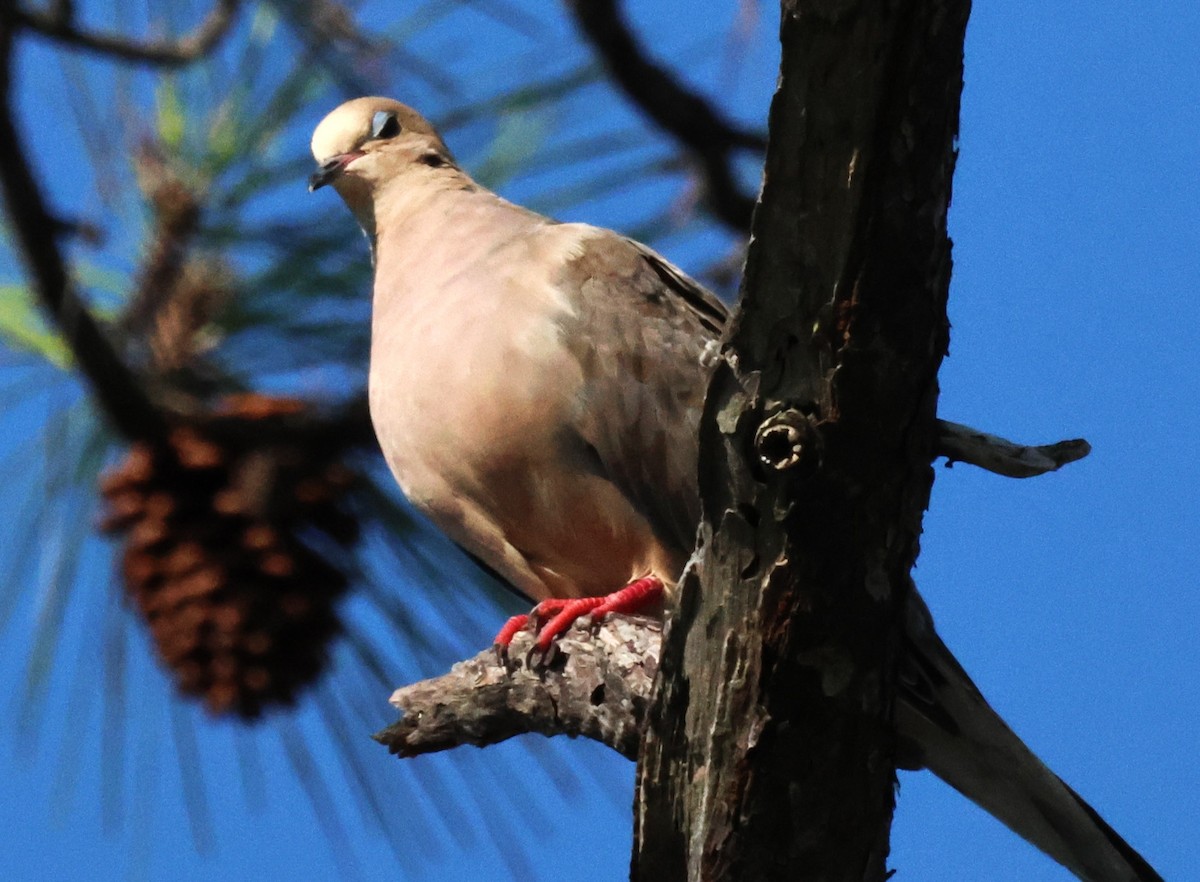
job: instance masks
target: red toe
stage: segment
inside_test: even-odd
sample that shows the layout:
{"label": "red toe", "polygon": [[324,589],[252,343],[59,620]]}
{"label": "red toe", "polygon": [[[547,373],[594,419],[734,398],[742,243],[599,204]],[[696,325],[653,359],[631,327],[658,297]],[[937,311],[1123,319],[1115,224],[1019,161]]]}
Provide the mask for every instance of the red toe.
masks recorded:
{"label": "red toe", "polygon": [[562,634],[578,619],[603,605],[607,598],[601,597],[591,597],[572,600],[567,604],[539,630],[536,648],[540,651],[545,652],[556,637]]}
{"label": "red toe", "polygon": [[656,577],[650,576],[633,581],[623,588],[603,598],[604,602],[592,613],[597,617],[613,612],[634,613],[661,599],[664,588],[663,582]]}
{"label": "red toe", "polygon": [[530,616],[526,614],[520,614],[509,618],[494,639],[494,645],[498,647],[506,648],[510,645],[513,638],[529,621]]}
{"label": "red toe", "polygon": [[591,614],[595,619],[612,612],[635,613],[661,598],[664,586],[662,581],[656,577],[648,576],[630,583],[623,588],[606,596],[582,598],[559,603],[561,608],[539,631],[536,646],[538,651],[546,652],[555,638],[563,633],[580,617]]}
{"label": "red toe", "polygon": [[535,606],[531,612],[531,617],[538,621],[550,618],[559,613],[569,605],[574,602],[574,599],[564,598],[550,598],[541,601]]}

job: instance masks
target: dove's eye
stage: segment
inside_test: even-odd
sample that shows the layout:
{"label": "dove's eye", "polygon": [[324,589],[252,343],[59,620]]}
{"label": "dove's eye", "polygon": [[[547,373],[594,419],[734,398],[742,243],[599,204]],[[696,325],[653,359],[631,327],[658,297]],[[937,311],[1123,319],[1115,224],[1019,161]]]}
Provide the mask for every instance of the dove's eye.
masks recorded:
{"label": "dove's eye", "polygon": [[371,134],[372,139],[386,139],[394,137],[400,133],[401,127],[394,112],[378,111],[373,115]]}

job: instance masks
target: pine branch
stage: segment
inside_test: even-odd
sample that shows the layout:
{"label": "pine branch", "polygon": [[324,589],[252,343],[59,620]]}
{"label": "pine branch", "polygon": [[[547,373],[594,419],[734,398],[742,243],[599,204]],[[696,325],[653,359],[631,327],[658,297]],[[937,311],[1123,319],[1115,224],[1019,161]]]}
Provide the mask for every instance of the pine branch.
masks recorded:
{"label": "pine branch", "polygon": [[14,14],[0,15],[0,181],[10,226],[38,297],[74,355],[81,370],[116,429],[126,437],[161,444],[166,439],[165,419],[80,298],[69,277],[59,241],[64,225],[51,214],[28,161],[21,136],[14,119],[11,90],[11,59],[16,22]]}
{"label": "pine branch", "polygon": [[57,2],[42,10],[15,9],[13,20],[16,24],[42,36],[73,47],[121,61],[171,68],[183,66],[201,59],[209,53],[230,30],[241,0],[217,0],[208,14],[190,33],[176,39],[156,41],[140,41],[114,33],[82,29],[75,24],[74,4],[70,2]]}
{"label": "pine branch", "polygon": [[664,67],[651,60],[624,19],[619,0],[568,0],[567,5],[581,31],[601,57],[610,76],[625,94],[656,124],[677,139],[699,163],[708,199],[714,214],[722,223],[740,232],[748,231],[754,204],[754,197],[741,191],[732,165],[732,154],[738,150],[763,151],[767,143],[762,135],[741,129],[726,119],[704,98],[681,83]]}

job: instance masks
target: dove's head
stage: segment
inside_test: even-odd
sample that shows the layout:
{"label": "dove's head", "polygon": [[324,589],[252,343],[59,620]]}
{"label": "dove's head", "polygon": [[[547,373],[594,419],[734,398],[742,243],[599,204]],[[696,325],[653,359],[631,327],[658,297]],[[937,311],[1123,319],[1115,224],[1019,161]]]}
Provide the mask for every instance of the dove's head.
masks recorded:
{"label": "dove's head", "polygon": [[312,136],[311,149],[319,167],[309,181],[310,192],[331,183],[365,227],[373,220],[372,205],[375,196],[384,185],[405,177],[416,169],[437,168],[454,165],[453,158],[433,126],[412,108],[391,99],[379,97],[365,97],[349,101],[336,108],[319,123]]}

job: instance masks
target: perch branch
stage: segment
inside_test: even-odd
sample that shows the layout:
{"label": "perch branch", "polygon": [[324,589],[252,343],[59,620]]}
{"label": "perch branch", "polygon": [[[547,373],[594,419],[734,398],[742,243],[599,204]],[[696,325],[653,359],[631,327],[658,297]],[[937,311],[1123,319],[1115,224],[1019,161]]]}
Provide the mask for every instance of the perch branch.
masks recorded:
{"label": "perch branch", "polygon": [[486,746],[523,733],[582,735],[606,744],[631,759],[636,759],[645,712],[657,666],[661,639],[661,623],[653,619],[612,615],[591,627],[584,618],[561,637],[545,661],[530,666],[525,657],[534,644],[534,634],[527,630],[514,637],[506,664],[490,649],[455,665],[448,674],[398,689],[390,699],[404,717],[374,736],[394,754],[406,757],[439,751],[463,744]]}
{"label": "perch branch", "polygon": [[935,454],[947,458],[949,465],[959,460],[1007,477],[1024,478],[1045,474],[1087,456],[1092,449],[1085,439],[1070,439],[1047,445],[1031,446],[1021,445],[961,424],[939,420]]}

